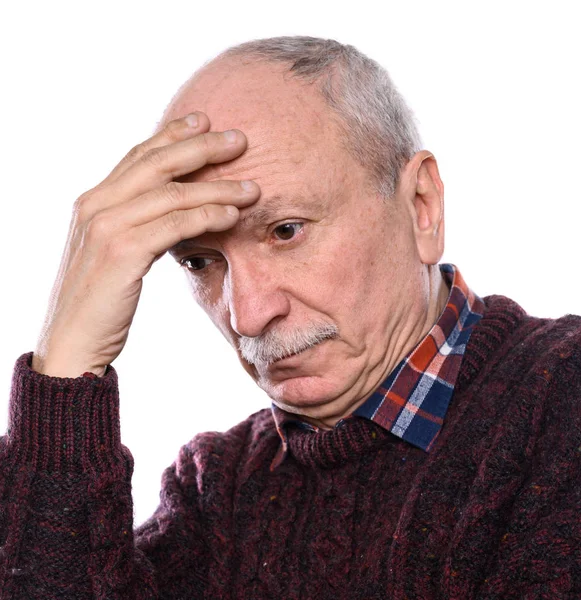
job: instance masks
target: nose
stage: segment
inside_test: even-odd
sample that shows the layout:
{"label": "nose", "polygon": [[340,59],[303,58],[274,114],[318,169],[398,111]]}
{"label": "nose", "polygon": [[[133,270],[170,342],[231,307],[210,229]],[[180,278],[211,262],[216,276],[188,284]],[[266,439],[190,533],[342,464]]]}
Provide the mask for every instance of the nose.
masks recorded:
{"label": "nose", "polygon": [[290,300],[280,284],[280,274],[276,273],[266,264],[261,264],[258,260],[230,263],[224,283],[224,291],[229,309],[231,327],[239,335],[249,337],[255,337],[267,330],[270,323],[278,318],[284,318],[290,312]]}

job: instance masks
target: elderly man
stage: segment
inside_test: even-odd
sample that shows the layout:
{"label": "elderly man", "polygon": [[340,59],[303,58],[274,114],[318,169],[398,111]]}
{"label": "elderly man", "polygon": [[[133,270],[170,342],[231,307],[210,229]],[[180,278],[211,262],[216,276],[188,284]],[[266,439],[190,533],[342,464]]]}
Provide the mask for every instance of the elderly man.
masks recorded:
{"label": "elderly man", "polygon": [[[434,156],[422,148],[410,112],[383,69],[352,47],[329,40],[299,37],[262,40],[231,48],[196,73],[174,97],[155,136],[130,152],[105,181],[76,201],[67,244],[37,349],[17,359],[11,393],[9,430],[2,440],[0,594],[2,598],[192,599],[197,598],[413,599],[581,598],[581,425],[579,395],[581,387],[580,318],[571,316],[555,320],[533,318],[506,296],[477,297],[454,265],[439,265],[444,245],[443,188]],[[274,402],[227,432],[196,435],[164,473],[159,507],[148,521],[133,531],[131,491],[132,455],[120,442],[117,375],[111,364],[123,349],[139,298],[143,276],[166,251],[183,266],[195,298],[238,353],[242,366]]]}

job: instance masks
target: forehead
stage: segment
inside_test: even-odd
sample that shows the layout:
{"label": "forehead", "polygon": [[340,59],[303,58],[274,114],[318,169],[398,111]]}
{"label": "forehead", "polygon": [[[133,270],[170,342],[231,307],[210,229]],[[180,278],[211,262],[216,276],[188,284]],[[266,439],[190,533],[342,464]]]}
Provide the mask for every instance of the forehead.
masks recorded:
{"label": "forehead", "polygon": [[301,146],[309,146],[321,139],[322,134],[332,135],[336,128],[336,118],[325,102],[315,85],[297,79],[289,75],[287,66],[257,62],[247,63],[237,59],[223,59],[212,63],[196,74],[183,88],[167,109],[163,122],[184,116],[193,111],[203,111],[210,120],[210,131],[222,131],[233,128],[240,129],[247,137],[249,150],[262,146],[274,139],[278,145],[282,145],[289,150]]}
{"label": "forehead", "polygon": [[349,160],[340,143],[342,135],[335,115],[328,107],[315,85],[298,80],[288,75],[286,66],[261,63],[245,63],[237,59],[226,59],[210,65],[194,76],[184,87],[168,108],[160,125],[194,111],[204,112],[211,121],[210,131],[222,131],[233,128],[241,130],[249,140],[247,150],[239,157],[229,162],[208,166],[189,176],[189,180],[235,179],[244,178],[254,179],[262,186],[274,178],[284,178],[303,167],[310,171],[328,170],[328,166]]}
{"label": "forehead", "polygon": [[322,166],[321,161],[337,164],[337,160],[349,160],[340,143],[342,135],[336,116],[326,103],[315,84],[305,82],[289,75],[287,65],[258,62],[237,58],[217,59],[198,72],[183,87],[168,107],[160,125],[194,111],[204,112],[211,121],[210,131],[222,131],[233,128],[241,130],[247,136],[248,148],[242,155],[232,161],[208,166],[192,175],[190,180],[209,180],[221,178],[261,178],[268,172],[269,176],[290,168],[295,169],[309,162],[317,163]]}
{"label": "forehead", "polygon": [[198,73],[183,88],[167,109],[163,122],[184,116],[192,111],[201,111],[207,115],[211,124],[210,131],[222,131],[232,128],[239,129],[247,136],[248,149],[232,161],[207,166],[180,179],[184,181],[210,181],[220,179],[252,179],[261,187],[261,197],[256,204],[242,211],[246,215],[263,210],[270,199],[277,197],[279,207],[288,199],[289,203],[299,197],[321,200],[332,195],[337,202],[337,186],[345,188],[358,167],[340,143],[342,134],[334,114],[327,105],[315,85],[298,80],[288,75],[288,66],[259,63],[243,63],[238,59],[229,59],[209,66]]}

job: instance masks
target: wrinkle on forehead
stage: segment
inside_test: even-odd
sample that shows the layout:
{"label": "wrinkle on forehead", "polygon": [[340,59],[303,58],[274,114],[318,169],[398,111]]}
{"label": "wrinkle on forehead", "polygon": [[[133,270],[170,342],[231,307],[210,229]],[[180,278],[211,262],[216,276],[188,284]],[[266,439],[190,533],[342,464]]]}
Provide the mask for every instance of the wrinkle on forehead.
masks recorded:
{"label": "wrinkle on forehead", "polygon": [[264,143],[257,146],[249,145],[246,151],[234,159],[227,162],[207,165],[179,179],[186,182],[209,181],[220,179],[251,179],[259,182],[264,179],[277,179],[280,175],[284,177],[293,172],[309,159],[310,152],[303,146],[286,144],[283,140],[273,140],[269,143]]}

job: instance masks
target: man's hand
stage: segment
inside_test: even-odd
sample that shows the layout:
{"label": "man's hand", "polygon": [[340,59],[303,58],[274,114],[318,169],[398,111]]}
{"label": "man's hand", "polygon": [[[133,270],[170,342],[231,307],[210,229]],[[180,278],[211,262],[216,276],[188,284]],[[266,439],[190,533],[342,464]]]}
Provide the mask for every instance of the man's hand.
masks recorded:
{"label": "man's hand", "polygon": [[75,201],[68,237],[57,277],[52,292],[46,319],[33,356],[32,369],[55,377],[77,377],[87,370],[103,376],[106,368],[122,351],[139,301],[143,278],[157,259],[178,242],[211,231],[222,231],[233,227],[239,218],[238,208],[250,205],[258,199],[260,192],[258,185],[252,182],[247,190],[237,181],[223,181],[180,183],[173,180],[210,164],[228,161],[240,155],[247,147],[246,137],[239,131],[209,133],[210,121],[204,113],[195,113],[185,118],[169,122],[165,128],[148,140],[132,149],[103,182]]}

